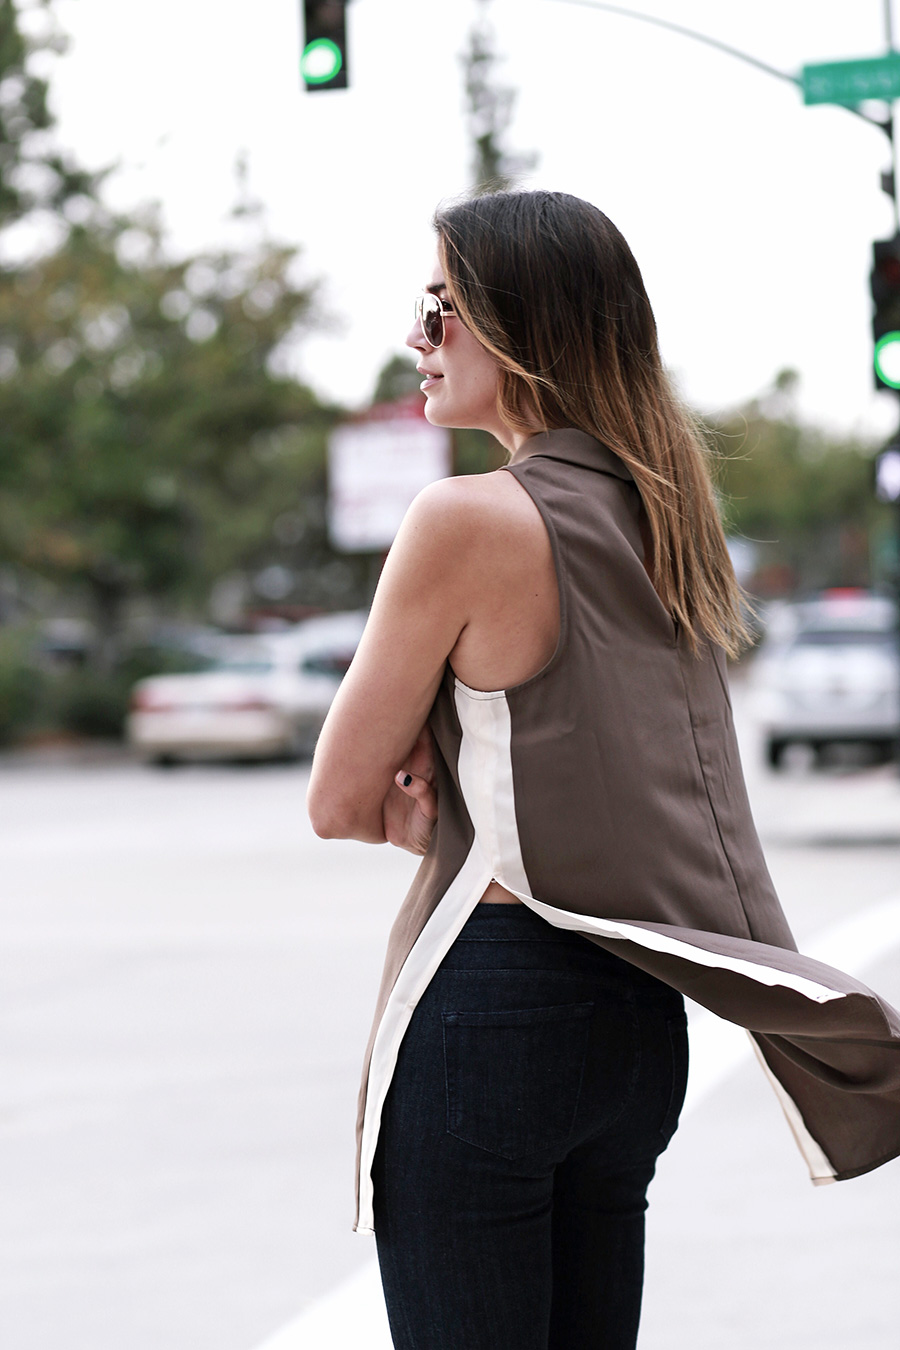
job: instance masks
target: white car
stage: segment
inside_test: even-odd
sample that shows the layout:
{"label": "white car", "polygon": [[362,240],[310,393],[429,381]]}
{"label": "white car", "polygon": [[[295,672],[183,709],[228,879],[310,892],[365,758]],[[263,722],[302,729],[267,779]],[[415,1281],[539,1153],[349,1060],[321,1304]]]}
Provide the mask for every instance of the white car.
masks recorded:
{"label": "white car", "polygon": [[774,618],[750,674],[756,716],[763,730],[767,761],[778,769],[789,744],[809,745],[818,757],[832,744],[866,743],[886,757],[900,732],[900,650],[895,603],[886,598],[850,588],[826,592],[816,600],[785,606]]}
{"label": "white car", "polygon": [[127,728],[128,741],[141,756],[161,765],[196,759],[299,757],[311,752],[337,688],[355,652],[368,615],[362,610],[315,617],[285,632],[223,639],[218,654],[206,669],[195,673],[149,677],[138,682],[133,689]]}

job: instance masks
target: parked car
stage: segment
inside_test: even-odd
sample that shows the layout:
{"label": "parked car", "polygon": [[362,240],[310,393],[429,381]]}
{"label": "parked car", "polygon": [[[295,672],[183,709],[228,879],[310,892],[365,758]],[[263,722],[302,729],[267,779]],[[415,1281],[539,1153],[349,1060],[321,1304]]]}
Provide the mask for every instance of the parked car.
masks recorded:
{"label": "parked car", "polygon": [[197,759],[298,757],[311,753],[337,688],[354,655],[367,617],[363,610],[316,617],[280,633],[222,639],[207,668],[191,674],[153,676],[139,681],[133,689],[127,732],[130,743],[142,757],[162,765]]}
{"label": "parked car", "polygon": [[832,744],[865,743],[887,758],[900,731],[900,650],[898,646],[896,605],[887,598],[854,588],[825,592],[815,600],[784,606],[773,618],[751,674],[756,714],[764,733],[766,757],[772,768],[781,766],[788,745],[808,744],[820,759]]}

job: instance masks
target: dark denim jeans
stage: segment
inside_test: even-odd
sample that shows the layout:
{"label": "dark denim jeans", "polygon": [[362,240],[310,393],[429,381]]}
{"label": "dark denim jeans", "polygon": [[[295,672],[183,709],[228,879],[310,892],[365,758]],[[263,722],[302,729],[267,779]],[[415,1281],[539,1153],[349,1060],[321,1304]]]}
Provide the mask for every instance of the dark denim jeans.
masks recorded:
{"label": "dark denim jeans", "polygon": [[657,1160],[675,1130],[687,1080],[687,1036],[681,995],[580,936],[552,927],[522,905],[478,905],[414,1013],[387,1099],[374,1167],[376,1243],[393,1339],[396,1350],[633,1350],[636,1341],[643,1279],[645,1195]]}

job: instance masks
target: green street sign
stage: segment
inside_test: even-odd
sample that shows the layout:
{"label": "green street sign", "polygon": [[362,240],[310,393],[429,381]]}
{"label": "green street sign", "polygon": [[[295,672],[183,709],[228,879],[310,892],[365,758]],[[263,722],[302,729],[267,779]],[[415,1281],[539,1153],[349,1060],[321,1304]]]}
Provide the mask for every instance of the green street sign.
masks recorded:
{"label": "green street sign", "polygon": [[803,66],[802,85],[805,105],[836,104],[854,106],[867,99],[891,101],[900,97],[900,52],[893,51],[881,57]]}

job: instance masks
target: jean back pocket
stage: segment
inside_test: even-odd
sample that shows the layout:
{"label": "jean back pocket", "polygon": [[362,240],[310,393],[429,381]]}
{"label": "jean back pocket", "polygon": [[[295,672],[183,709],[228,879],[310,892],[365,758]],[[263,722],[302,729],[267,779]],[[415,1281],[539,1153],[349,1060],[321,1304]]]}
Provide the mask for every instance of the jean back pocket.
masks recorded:
{"label": "jean back pocket", "polygon": [[447,1101],[447,1132],[464,1142],[511,1160],[563,1146],[572,1132],[578,1106],[594,1003],[589,1003],[489,1012],[442,1012]]}

